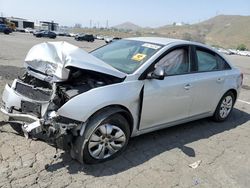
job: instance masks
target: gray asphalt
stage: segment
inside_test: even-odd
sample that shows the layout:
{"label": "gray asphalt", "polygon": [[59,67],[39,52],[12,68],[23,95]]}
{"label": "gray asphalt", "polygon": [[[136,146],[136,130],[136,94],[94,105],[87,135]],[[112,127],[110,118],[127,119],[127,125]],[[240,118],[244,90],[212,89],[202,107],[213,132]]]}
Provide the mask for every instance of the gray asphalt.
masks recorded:
{"label": "gray asphalt", "polygon": [[[230,118],[226,122],[220,123],[216,123],[208,119],[204,119],[155,132],[137,137],[130,140],[128,147],[124,153],[119,157],[111,161],[96,165],[82,165],[71,159],[68,154],[60,150],[58,151],[53,147],[39,140],[28,140],[19,135],[3,122],[6,117],[0,114],[0,187],[103,187],[108,187],[112,188],[119,187],[218,187],[249,187],[250,181],[250,103],[250,72],[250,57],[229,56],[228,57],[244,74],[243,88],[241,93]],[[22,65],[26,54],[33,45],[49,39],[37,39],[30,34],[20,33],[14,33],[8,36],[0,33],[0,93],[2,93],[4,85],[22,73]],[[63,37],[57,37],[56,41],[63,40],[72,43],[88,51],[96,48],[104,44],[103,40],[92,43],[84,42],[76,42],[73,38]],[[188,166],[192,163],[201,160],[200,164],[195,170]]]}

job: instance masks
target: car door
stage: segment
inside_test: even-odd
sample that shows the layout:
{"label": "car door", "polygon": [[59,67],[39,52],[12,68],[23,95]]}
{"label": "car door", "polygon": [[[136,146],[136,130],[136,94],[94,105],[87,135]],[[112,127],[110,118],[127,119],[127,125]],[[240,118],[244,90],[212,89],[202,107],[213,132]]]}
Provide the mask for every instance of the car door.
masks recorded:
{"label": "car door", "polygon": [[140,129],[145,129],[153,127],[159,125],[183,119],[189,117],[189,111],[192,101],[192,84],[194,77],[188,73],[190,73],[190,51],[189,46],[182,46],[173,49],[167,52],[166,55],[159,59],[154,66],[156,68],[160,66],[164,67],[164,71],[166,75],[164,80],[150,79],[145,79],[142,108],[141,115]]}
{"label": "car door", "polygon": [[44,37],[48,37],[48,31],[44,31],[42,35]]}
{"label": "car door", "polygon": [[208,49],[201,47],[194,47],[194,51],[195,55],[197,69],[194,73],[196,78],[193,84],[194,98],[191,108],[190,112],[190,116],[200,115],[202,114],[211,113],[217,105],[220,99],[223,94],[223,87],[227,73],[226,69],[230,68],[223,59],[214,52]]}

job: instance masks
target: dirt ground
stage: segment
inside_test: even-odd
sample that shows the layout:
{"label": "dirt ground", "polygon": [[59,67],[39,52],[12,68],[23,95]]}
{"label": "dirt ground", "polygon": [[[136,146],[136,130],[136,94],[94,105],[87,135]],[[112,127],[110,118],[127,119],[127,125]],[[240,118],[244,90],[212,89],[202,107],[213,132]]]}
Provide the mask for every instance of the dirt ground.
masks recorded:
{"label": "dirt ground", "polygon": [[[226,122],[220,123],[216,123],[208,119],[204,119],[181,125],[144,135],[131,139],[125,152],[119,157],[111,161],[96,165],[82,165],[70,158],[69,154],[62,151],[56,152],[55,148],[41,141],[33,140],[29,140],[19,135],[3,122],[5,117],[0,113],[0,187],[103,187],[115,188],[120,187],[202,187],[249,187],[250,183],[250,84],[250,57],[229,56],[228,57],[244,74],[244,79],[243,88],[241,93],[230,118]],[[2,93],[4,85],[22,73],[22,69],[23,61],[27,52],[33,45],[51,39],[37,39],[30,34],[20,33],[15,33],[8,35],[0,34],[0,93]],[[83,42],[76,42],[73,38],[63,37],[59,37],[55,40],[64,40],[74,44],[88,51],[105,43],[102,41],[97,41],[93,43]],[[188,165],[201,160],[200,166],[195,169],[190,168]]]}

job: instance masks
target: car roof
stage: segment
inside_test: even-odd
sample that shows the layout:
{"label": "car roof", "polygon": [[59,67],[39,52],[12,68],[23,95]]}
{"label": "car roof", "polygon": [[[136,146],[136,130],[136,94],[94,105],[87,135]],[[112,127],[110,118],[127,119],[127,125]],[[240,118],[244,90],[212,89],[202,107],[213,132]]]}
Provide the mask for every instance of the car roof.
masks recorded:
{"label": "car roof", "polygon": [[215,50],[210,46],[200,43],[192,41],[188,41],[179,39],[168,38],[160,37],[135,37],[131,38],[125,38],[128,40],[142,41],[143,42],[152,43],[166,46],[170,44],[172,44],[174,43],[178,45],[184,44],[193,45],[199,46],[210,50],[215,52],[217,53],[219,52]]}
{"label": "car roof", "polygon": [[167,45],[171,43],[177,42],[184,43],[192,43],[189,41],[187,41],[179,39],[166,38],[160,37],[135,37],[131,38],[126,38],[129,40],[133,40],[152,43],[163,45]]}
{"label": "car roof", "polygon": [[233,66],[225,55],[220,53],[216,50],[212,48],[213,47],[201,43],[190,41],[183,40],[179,39],[168,38],[160,37],[134,37],[132,38],[125,38],[128,40],[143,41],[141,42],[153,43],[161,45],[167,46],[174,43],[177,45],[187,44],[188,45],[193,45],[205,48],[206,49],[210,50],[214,52],[224,59],[229,63],[232,68]]}

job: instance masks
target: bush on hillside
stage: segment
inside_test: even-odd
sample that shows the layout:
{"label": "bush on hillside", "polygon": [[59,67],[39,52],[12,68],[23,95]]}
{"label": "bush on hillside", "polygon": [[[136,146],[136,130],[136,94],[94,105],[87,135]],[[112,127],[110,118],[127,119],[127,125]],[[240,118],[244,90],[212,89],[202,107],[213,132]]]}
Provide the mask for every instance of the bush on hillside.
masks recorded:
{"label": "bush on hillside", "polygon": [[242,51],[246,51],[247,49],[246,45],[245,44],[242,44],[238,45],[236,49]]}

